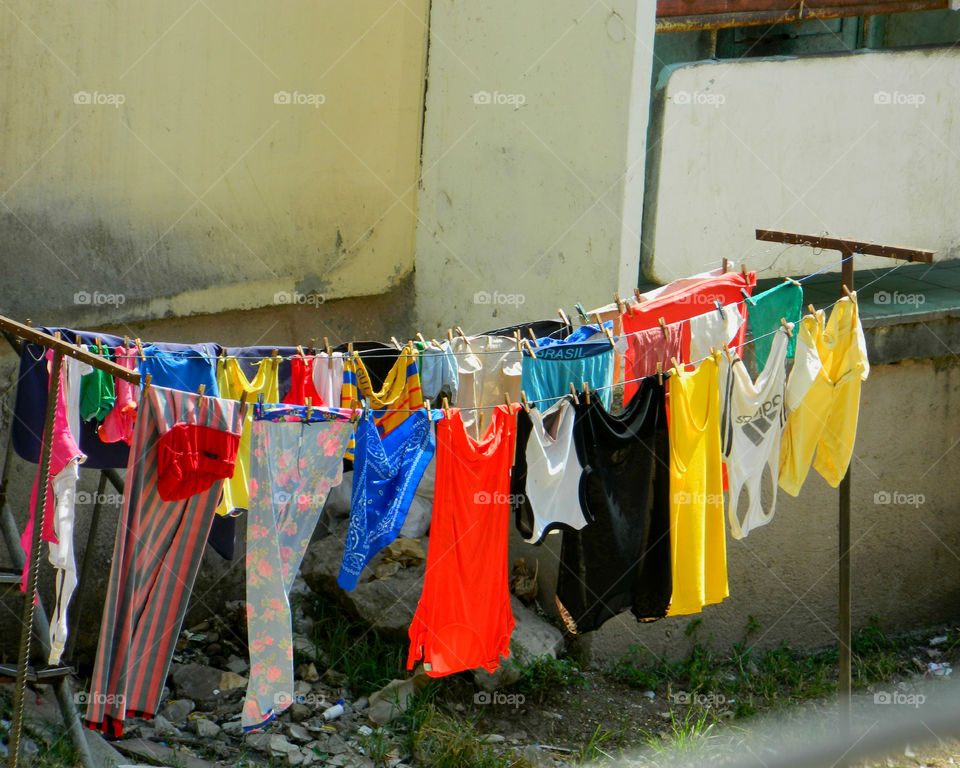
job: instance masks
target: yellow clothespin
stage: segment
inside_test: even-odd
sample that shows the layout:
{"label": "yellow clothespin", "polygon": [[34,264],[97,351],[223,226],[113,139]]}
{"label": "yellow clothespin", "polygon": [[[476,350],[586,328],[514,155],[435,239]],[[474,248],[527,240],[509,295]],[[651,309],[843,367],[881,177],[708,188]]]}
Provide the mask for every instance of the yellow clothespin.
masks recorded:
{"label": "yellow clothespin", "polygon": [[579,398],[575,387],[572,381],[569,384],[571,394],[575,403],[579,405]]}
{"label": "yellow clothespin", "polygon": [[533,342],[534,346],[539,347],[539,343],[536,337],[532,328],[528,328],[528,333],[530,337],[530,338]]}
{"label": "yellow clothespin", "polygon": [[202,398],[204,396],[205,388],[205,384],[200,383],[198,390],[198,396]]}
{"label": "yellow clothespin", "polygon": [[532,357],[536,360],[536,354],[533,347],[528,340],[523,340],[523,343],[526,347]]}

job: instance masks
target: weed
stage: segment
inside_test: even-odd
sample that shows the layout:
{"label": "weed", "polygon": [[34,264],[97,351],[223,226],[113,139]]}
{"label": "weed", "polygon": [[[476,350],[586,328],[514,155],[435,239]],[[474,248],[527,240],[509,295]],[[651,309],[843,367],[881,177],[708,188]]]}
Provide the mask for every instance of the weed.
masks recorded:
{"label": "weed", "polygon": [[607,760],[613,760],[615,757],[600,747],[611,738],[611,731],[601,731],[600,725],[597,727],[587,743],[581,747],[577,754],[577,758],[578,762],[589,762],[595,766],[601,766],[605,765]]}
{"label": "weed", "polygon": [[316,657],[329,659],[329,667],[345,674],[351,691],[366,693],[380,689],[393,679],[403,676],[406,653],[405,646],[346,616],[341,608],[327,598],[316,594],[309,602],[308,611],[314,619],[312,639],[316,648]]}
{"label": "weed", "polygon": [[574,685],[585,685],[586,681],[577,662],[567,659],[557,659],[548,655],[536,658],[533,663],[522,669],[521,676],[512,689],[538,704],[562,694],[564,688]]}
{"label": "weed", "polygon": [[494,748],[482,742],[471,722],[459,722],[439,709],[432,701],[423,706],[418,717],[418,726],[410,734],[411,751],[417,764],[428,765],[437,768],[456,768],[467,765],[479,768],[507,768],[513,764],[510,757],[497,754]]}
{"label": "weed", "polygon": [[360,741],[364,752],[377,767],[386,764],[390,751],[390,744],[388,736],[381,728],[377,728],[371,734],[361,737]]}

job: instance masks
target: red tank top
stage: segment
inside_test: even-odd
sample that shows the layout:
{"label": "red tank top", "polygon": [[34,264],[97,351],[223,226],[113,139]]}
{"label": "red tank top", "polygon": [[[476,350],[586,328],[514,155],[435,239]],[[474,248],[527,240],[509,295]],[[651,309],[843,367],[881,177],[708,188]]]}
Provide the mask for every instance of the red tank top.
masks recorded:
{"label": "red tank top", "polygon": [[305,357],[298,354],[291,358],[291,387],[289,393],[282,399],[283,404],[306,405],[306,399],[310,397],[312,406],[318,407],[327,405],[315,387],[313,379],[313,368],[315,360],[314,356]]}
{"label": "red tank top", "polygon": [[509,642],[514,625],[508,586],[508,551],[510,471],[514,453],[517,403],[508,409],[505,404],[494,409],[490,424],[479,443],[467,435],[459,409],[450,409],[450,417],[437,422],[436,484],[424,587],[410,630],[409,669],[422,657],[427,675],[438,677],[481,667],[493,672],[499,667],[501,656],[509,658]]}

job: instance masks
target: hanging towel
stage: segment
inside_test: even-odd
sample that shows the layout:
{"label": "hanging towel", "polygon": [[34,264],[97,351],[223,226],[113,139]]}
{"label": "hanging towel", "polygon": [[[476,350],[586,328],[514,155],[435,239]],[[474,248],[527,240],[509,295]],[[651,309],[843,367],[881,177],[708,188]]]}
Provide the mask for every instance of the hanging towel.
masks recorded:
{"label": "hanging towel", "polygon": [[[750,298],[746,303],[757,369],[763,370],[773,342],[773,334],[781,325],[781,318],[790,323],[799,323],[802,310],[803,290],[800,284],[788,281]],[[795,334],[788,342],[786,352],[786,359],[794,359],[797,338]]]}

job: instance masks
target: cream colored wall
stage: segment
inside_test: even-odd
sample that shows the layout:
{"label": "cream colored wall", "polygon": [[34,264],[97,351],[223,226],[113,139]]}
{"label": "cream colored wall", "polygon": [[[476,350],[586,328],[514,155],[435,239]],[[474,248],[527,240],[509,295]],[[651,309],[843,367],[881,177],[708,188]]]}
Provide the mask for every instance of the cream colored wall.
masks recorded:
{"label": "cream colored wall", "polygon": [[[6,313],[37,318],[66,307],[71,324],[88,327],[116,321],[273,305],[277,291],[336,298],[385,292],[413,269],[416,193],[424,79],[427,0],[390,4],[373,0],[333,1],[282,0],[276,3],[215,0],[145,0],[138,2],[34,3],[18,0],[4,4],[0,58],[2,151],[0,155],[0,253],[6,285],[2,301]],[[92,297],[88,304],[74,302],[74,294],[86,290]],[[283,104],[282,91],[301,103]]]}
{"label": "cream colored wall", "polygon": [[538,316],[554,316],[559,305],[569,309],[578,299],[588,307],[610,302],[614,290],[631,293],[639,271],[639,239],[655,3],[624,0],[598,4],[580,0],[562,0],[546,5],[497,0],[480,4],[434,0],[431,9],[431,36],[417,243],[417,309],[421,330],[431,336],[454,322],[471,333]]}

